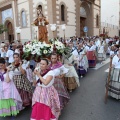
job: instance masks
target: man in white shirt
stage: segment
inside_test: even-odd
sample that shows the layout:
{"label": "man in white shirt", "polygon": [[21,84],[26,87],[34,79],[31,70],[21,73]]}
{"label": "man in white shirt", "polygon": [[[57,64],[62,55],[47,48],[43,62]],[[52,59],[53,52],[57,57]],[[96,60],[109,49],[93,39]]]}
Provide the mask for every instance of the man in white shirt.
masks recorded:
{"label": "man in white shirt", "polygon": [[106,38],[106,43],[108,44],[110,40],[109,38]]}
{"label": "man in white shirt", "polygon": [[119,39],[117,39],[116,44],[119,45]]}
{"label": "man in white shirt", "polygon": [[95,42],[96,46],[99,47],[100,47],[101,43],[100,39],[98,37]]}
{"label": "man in white shirt", "polygon": [[16,44],[14,42],[12,45],[12,49],[8,50],[6,54],[7,60],[8,58],[8,63],[10,64],[14,62],[14,58],[13,57],[14,51],[16,47]]}

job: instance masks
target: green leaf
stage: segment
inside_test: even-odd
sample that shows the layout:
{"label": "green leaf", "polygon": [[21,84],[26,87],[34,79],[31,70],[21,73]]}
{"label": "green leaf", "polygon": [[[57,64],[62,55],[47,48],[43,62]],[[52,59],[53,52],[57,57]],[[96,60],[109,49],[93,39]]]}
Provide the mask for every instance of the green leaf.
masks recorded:
{"label": "green leaf", "polygon": [[4,31],[5,32],[9,30],[2,24],[0,24],[0,33],[1,35]]}

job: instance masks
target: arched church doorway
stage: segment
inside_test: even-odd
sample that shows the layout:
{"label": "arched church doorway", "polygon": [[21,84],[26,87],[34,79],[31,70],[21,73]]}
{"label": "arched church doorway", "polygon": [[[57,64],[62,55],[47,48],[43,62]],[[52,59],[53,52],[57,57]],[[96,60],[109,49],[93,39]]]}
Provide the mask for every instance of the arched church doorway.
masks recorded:
{"label": "arched church doorway", "polygon": [[83,30],[83,29],[86,25],[87,14],[85,8],[84,7],[80,7],[80,35],[81,37],[85,36],[85,34]]}
{"label": "arched church doorway", "polygon": [[9,40],[10,43],[14,41],[14,32],[12,23],[8,20],[8,21],[5,22],[5,24],[8,30],[7,31],[6,35],[6,39]]}
{"label": "arched church doorway", "polygon": [[83,29],[86,25],[88,28],[88,34],[87,32],[88,36],[92,36],[93,34],[93,24],[94,20],[93,15],[93,9],[92,5],[86,2],[82,2],[80,5],[80,33],[81,37],[84,36],[85,36],[85,34],[83,30]]}

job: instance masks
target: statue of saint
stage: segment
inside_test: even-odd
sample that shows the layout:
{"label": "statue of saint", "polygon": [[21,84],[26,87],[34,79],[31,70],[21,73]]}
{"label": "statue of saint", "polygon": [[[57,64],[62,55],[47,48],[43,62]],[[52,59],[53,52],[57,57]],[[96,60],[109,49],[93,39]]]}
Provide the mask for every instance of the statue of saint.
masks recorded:
{"label": "statue of saint", "polygon": [[46,16],[45,18],[44,16],[41,9],[38,7],[37,10],[37,15],[38,15],[37,19],[32,23],[36,26],[38,26],[38,40],[41,42],[46,42],[48,44],[49,43],[48,38],[48,34],[47,36],[48,33],[46,25],[47,25],[50,23],[46,20]]}

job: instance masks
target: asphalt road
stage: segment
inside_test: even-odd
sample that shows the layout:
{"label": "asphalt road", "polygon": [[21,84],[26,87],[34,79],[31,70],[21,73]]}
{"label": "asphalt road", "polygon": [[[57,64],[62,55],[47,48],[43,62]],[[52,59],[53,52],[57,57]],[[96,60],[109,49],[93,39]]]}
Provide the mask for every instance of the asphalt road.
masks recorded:
{"label": "asphalt road", "polygon": [[[107,104],[104,104],[105,86],[105,82],[107,74],[105,71],[108,67],[108,64],[97,70],[94,70],[90,69],[86,76],[84,78],[80,79],[81,86],[70,94],[71,99],[68,105],[62,111],[61,115],[59,120],[120,120],[120,102],[116,100],[109,97],[108,102]],[[14,119],[17,120],[30,120],[31,108],[32,107],[29,107],[24,110],[20,112],[20,114]],[[8,117],[6,118],[0,118],[0,120],[9,120],[12,118]]]}

